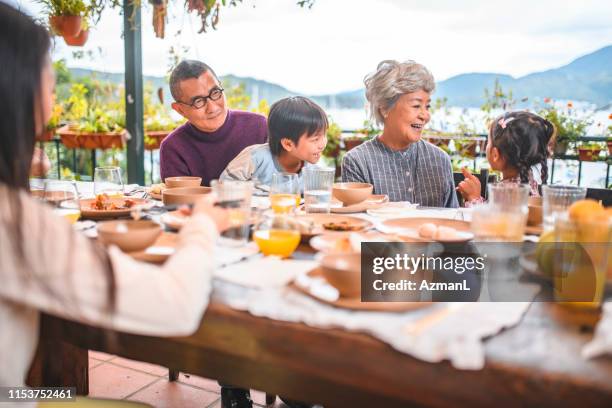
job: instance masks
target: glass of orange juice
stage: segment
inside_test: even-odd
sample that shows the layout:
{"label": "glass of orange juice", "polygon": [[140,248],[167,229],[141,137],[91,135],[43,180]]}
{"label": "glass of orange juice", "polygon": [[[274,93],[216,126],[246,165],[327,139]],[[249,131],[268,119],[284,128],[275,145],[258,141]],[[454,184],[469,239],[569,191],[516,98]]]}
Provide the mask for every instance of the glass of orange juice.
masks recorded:
{"label": "glass of orange juice", "polygon": [[274,212],[278,214],[290,213],[299,207],[301,199],[299,178],[297,174],[284,172],[282,173],[276,173],[272,175],[272,182],[270,188],[270,195],[271,207]]}
{"label": "glass of orange juice", "polygon": [[120,167],[114,166],[104,166],[100,167],[96,167],[94,171],[94,193],[96,196],[100,194],[105,194],[110,197],[122,197],[124,192],[124,184],[122,178]]}
{"label": "glass of orange juice", "polygon": [[253,238],[262,253],[266,256],[272,255],[284,258],[291,256],[299,244],[301,236],[299,231],[299,227],[295,221],[287,214],[275,214],[265,218],[258,226],[253,234]]}
{"label": "glass of orange juice", "polygon": [[70,181],[54,180],[45,181],[43,197],[44,201],[50,204],[54,207],[54,212],[64,217],[73,225],[80,217],[80,210],[78,192],[75,183]]}

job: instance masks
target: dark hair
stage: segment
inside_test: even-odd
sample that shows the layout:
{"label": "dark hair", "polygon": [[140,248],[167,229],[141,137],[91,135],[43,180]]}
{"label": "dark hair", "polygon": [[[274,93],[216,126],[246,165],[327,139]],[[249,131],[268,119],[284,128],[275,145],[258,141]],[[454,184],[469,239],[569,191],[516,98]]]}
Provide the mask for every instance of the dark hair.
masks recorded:
{"label": "dark hair", "polygon": [[[23,193],[29,191],[29,174],[35,142],[36,123],[42,124],[42,107],[40,101],[42,85],[41,81],[43,70],[49,60],[50,39],[49,34],[45,28],[35,23],[32,18],[5,3],[0,2],[0,70],[0,143],[0,184],[5,184],[7,194],[0,199],[7,203],[8,216],[2,220],[6,222],[10,242],[25,271],[29,276],[23,276],[35,281],[50,294],[55,294],[50,284],[39,276],[49,271],[38,271],[29,263],[29,259],[25,256],[25,241],[33,238],[24,236],[23,226],[27,224],[22,209]],[[112,312],[115,302],[115,282],[111,262],[106,252],[94,249],[106,267],[108,288],[108,307]],[[41,254],[46,254],[45,249],[46,242],[39,237],[33,237],[39,242]],[[74,234],[70,225],[65,226]],[[44,230],[44,225],[40,225],[40,230]]]}
{"label": "dark hair", "polygon": [[498,117],[491,125],[490,132],[492,143],[500,152],[508,165],[518,169],[521,183],[528,183],[531,169],[534,165],[541,164],[540,172],[542,185],[547,183],[548,173],[547,160],[549,156],[549,146],[556,133],[554,125],[549,121],[533,113],[525,111],[517,111],[515,112],[508,112]]}
{"label": "dark hair", "polygon": [[281,144],[281,140],[286,138],[291,140],[297,145],[301,136],[305,133],[309,136],[313,135],[321,130],[325,131],[328,127],[328,122],[327,115],[321,107],[311,100],[305,97],[299,96],[295,96],[282,99],[276,102],[271,106],[268,118],[268,135],[270,150],[274,156],[279,156],[284,149]]}
{"label": "dark hair", "polygon": [[181,96],[180,86],[180,82],[189,79],[196,79],[206,72],[210,72],[219,83],[219,79],[211,67],[203,62],[195,60],[183,60],[174,68],[170,76],[169,82],[170,90],[174,100],[178,102]]}

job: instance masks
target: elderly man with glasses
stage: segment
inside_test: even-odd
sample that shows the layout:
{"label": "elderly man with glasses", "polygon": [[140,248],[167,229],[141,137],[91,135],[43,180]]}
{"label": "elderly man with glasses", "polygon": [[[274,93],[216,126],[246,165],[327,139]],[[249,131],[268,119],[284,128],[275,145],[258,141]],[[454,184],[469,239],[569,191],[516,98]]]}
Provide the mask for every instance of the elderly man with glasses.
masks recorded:
{"label": "elderly man with glasses", "polygon": [[265,117],[258,114],[228,109],[224,90],[212,68],[200,61],[184,60],[172,71],[170,78],[170,90],[175,101],[172,108],[187,119],[187,123],[177,128],[162,142],[160,150],[160,171],[162,180],[174,176],[200,176],[204,185],[209,185],[211,180],[218,178],[229,162],[233,159],[245,148],[251,145],[265,143],[267,139],[267,127]]}

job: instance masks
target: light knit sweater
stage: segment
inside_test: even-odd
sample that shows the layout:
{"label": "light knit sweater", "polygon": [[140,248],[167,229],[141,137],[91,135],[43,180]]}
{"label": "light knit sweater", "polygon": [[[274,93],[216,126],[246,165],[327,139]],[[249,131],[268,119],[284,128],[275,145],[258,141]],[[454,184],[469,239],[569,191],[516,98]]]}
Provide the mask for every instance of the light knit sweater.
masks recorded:
{"label": "light knit sweater", "polygon": [[[193,216],[180,232],[178,248],[174,255],[161,267],[136,261],[114,247],[108,249],[116,281],[116,310],[111,316],[106,312],[107,282],[102,262],[94,253],[90,240],[73,229],[66,220],[56,215],[46,206],[24,192],[20,194],[23,217],[25,264],[18,258],[8,234],[9,212],[7,196],[8,188],[0,183],[0,363],[0,386],[23,386],[38,340],[39,314],[43,312],[90,324],[137,334],[167,336],[188,335],[197,329],[208,302],[211,288],[212,262],[208,262],[218,232],[212,220],[204,215]],[[42,281],[51,289],[53,296],[42,285]]]}

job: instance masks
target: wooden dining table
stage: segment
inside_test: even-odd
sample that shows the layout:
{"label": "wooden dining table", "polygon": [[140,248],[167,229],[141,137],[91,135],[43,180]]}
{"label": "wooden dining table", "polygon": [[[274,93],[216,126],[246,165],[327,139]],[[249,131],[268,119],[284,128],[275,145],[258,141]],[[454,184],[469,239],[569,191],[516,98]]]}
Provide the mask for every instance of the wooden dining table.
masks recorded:
{"label": "wooden dining table", "polygon": [[[256,389],[297,400],[321,404],[327,407],[485,406],[593,406],[612,407],[612,358],[606,356],[586,361],[580,356],[581,347],[593,337],[593,330],[600,316],[598,311],[570,310],[554,303],[533,302],[518,325],[485,340],[486,362],[482,370],[458,370],[446,361],[438,363],[425,362],[394,350],[391,346],[366,334],[336,329],[320,329],[303,324],[271,320],[233,309],[213,299],[209,305],[197,331],[190,336],[165,338],[137,335],[102,329],[48,315],[42,314],[39,347],[29,375],[29,385],[60,386],[76,386],[79,394],[88,394],[88,365],[87,350],[95,350],[164,366],[170,369],[214,379],[241,387]],[[300,246],[306,255],[313,250]]]}

